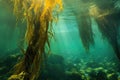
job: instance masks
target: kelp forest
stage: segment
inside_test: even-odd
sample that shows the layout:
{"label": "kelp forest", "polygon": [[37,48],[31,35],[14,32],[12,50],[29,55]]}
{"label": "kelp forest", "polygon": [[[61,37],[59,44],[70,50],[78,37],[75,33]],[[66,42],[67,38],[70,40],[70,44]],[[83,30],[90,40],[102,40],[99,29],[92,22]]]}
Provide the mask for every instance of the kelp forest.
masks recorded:
{"label": "kelp forest", "polygon": [[[111,0],[107,1],[103,0],[0,0],[0,24],[1,28],[0,33],[0,49],[1,53],[0,62],[0,80],[120,80],[120,22],[120,0]],[[10,45],[15,45],[15,49],[7,51],[8,50],[4,48],[12,48]],[[5,32],[10,32],[8,37],[7,39],[4,39],[5,35]],[[10,40],[13,38],[10,35],[18,36],[14,40]],[[8,46],[2,47],[2,45],[6,45],[9,44],[9,47]],[[20,44],[15,44],[13,44],[17,42]]]}

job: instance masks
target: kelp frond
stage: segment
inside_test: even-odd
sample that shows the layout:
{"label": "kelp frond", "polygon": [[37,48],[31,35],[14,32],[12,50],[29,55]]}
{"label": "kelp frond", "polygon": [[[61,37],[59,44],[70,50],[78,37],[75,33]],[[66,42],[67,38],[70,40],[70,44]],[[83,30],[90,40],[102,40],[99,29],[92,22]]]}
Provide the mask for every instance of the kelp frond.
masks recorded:
{"label": "kelp frond", "polygon": [[52,22],[56,20],[57,19],[57,15],[62,9],[62,1],[60,0],[13,0],[14,4],[14,12],[16,15],[18,19],[23,18],[26,20],[27,26],[26,34],[25,35],[28,47],[27,47],[24,58],[17,64],[16,65],[16,70],[14,74],[18,75],[22,72],[23,72],[27,75],[24,75],[24,79],[22,80],[35,80],[37,78],[39,71],[39,70],[42,66],[43,61],[44,63],[45,48],[46,42],[50,47],[49,40],[49,36],[51,35],[51,31],[50,31],[52,26]]}
{"label": "kelp frond", "polygon": [[116,9],[115,6],[112,6],[114,4],[116,3],[114,3],[111,5],[112,4],[104,5],[106,6],[105,9],[103,9],[100,7],[96,5],[97,6],[91,7],[90,11],[91,9],[91,13],[94,13],[90,15],[93,17],[94,17],[98,25],[98,28],[102,34],[102,36],[106,38],[111,45],[112,45],[113,49],[115,52],[118,58],[120,59],[120,50],[117,39],[119,31],[119,24],[120,18],[119,20],[120,10]]}
{"label": "kelp frond", "polygon": [[93,45],[94,43],[94,38],[92,30],[92,25],[90,16],[86,14],[87,15],[83,15],[85,14],[84,12],[81,16],[81,23],[78,24],[80,24],[79,27],[80,32],[79,30],[80,34],[80,35],[83,45],[88,52],[90,45]]}

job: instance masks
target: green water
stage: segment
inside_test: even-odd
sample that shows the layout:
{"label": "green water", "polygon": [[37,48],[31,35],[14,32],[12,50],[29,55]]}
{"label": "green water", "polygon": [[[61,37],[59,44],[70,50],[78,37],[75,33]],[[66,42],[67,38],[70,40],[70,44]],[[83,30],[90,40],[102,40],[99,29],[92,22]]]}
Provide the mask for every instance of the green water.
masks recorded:
{"label": "green water", "polygon": [[[102,67],[109,71],[111,69],[120,74],[120,70],[118,67],[120,66],[120,62],[116,55],[112,46],[108,41],[107,39],[102,36],[102,34],[98,28],[98,24],[97,23],[93,17],[90,18],[92,26],[93,35],[95,43],[94,45],[90,45],[90,49],[87,51],[84,47],[81,40],[78,28],[78,25],[77,18],[82,10],[84,11],[84,9],[82,8],[80,8],[79,4],[83,4],[85,2],[81,3],[80,1],[76,0],[72,2],[72,1],[67,0],[65,1],[64,2],[64,8],[63,12],[61,12],[59,16],[59,20],[56,25],[55,23],[53,26],[54,38],[51,39],[50,46],[51,44],[50,51],[51,55],[54,54],[56,54],[61,56],[64,58],[67,68],[64,69],[66,70],[73,66],[74,67],[70,69],[76,69],[75,72],[79,68],[83,70],[87,69],[89,66],[86,64],[94,65],[94,64],[98,66],[96,67]],[[24,43],[23,43],[26,26],[24,21],[23,23],[19,22],[16,26],[16,18],[13,13],[12,8],[11,6],[7,5],[7,3],[3,2],[0,0],[0,42],[0,60],[4,59],[3,60],[3,61],[10,55],[14,53],[15,54],[21,54],[20,51],[20,45],[24,46],[26,44]],[[0,64],[0,80],[7,80],[3,78],[2,79],[3,74],[1,73],[3,65],[2,67],[1,65],[3,64]],[[119,46],[120,44],[120,32],[119,30],[118,41],[117,39]],[[67,65],[69,64],[70,62],[72,66]],[[0,61],[0,63],[5,63],[4,62]],[[120,6],[119,5],[118,2],[116,5]],[[13,63],[8,61],[7,63]],[[6,74],[8,73],[4,73],[4,77]],[[14,59],[13,62],[16,62]],[[98,3],[100,4],[102,1]],[[94,69],[93,67],[90,68]],[[85,10],[87,8],[86,6]],[[59,59],[58,62],[59,64]],[[79,65],[81,64],[82,66]],[[8,71],[11,69],[7,70]]]}
{"label": "green water", "polygon": [[[94,19],[92,17],[91,19],[92,23],[92,27],[94,35],[95,45],[91,46],[89,52],[85,51],[85,50],[82,44],[79,34],[78,28],[78,24],[76,20],[76,16],[70,11],[71,7],[67,12],[65,5],[65,8],[63,12],[59,15],[59,19],[58,23],[53,26],[54,30],[53,30],[55,34],[54,39],[52,39],[51,44],[51,52],[54,53],[60,53],[73,55],[78,53],[79,54],[87,53],[92,54],[101,54],[101,56],[108,55],[114,55],[114,52],[111,46],[107,41],[107,40],[103,38],[99,30],[98,31],[98,26]],[[10,6],[5,6],[5,8],[4,9],[4,4],[1,3],[0,6],[0,12],[1,10],[0,17],[0,38],[0,43],[1,47],[0,49],[4,51],[14,49],[19,45],[19,42],[24,38],[20,39],[22,38],[20,37],[24,35],[25,29],[24,27],[26,27],[24,23],[19,24],[19,22],[17,26],[16,25],[16,19],[14,15]],[[72,6],[74,6],[75,2]],[[78,9],[77,12],[79,12]],[[77,3],[77,0],[76,1]]]}

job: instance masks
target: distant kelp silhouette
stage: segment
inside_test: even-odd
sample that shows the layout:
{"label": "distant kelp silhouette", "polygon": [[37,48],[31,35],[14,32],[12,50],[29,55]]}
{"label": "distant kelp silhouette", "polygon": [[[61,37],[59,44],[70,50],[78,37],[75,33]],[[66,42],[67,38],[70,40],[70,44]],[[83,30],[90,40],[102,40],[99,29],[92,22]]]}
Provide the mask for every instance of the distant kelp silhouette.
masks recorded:
{"label": "distant kelp silhouette", "polygon": [[102,34],[103,37],[107,38],[108,42],[112,45],[113,49],[117,55],[120,60],[120,49],[118,44],[118,40],[119,28],[119,23],[120,19],[119,14],[120,16],[120,11],[116,10],[117,9],[112,9],[112,11],[109,11],[110,13],[101,17],[97,18],[96,17],[96,21],[98,25],[98,27],[99,29]]}
{"label": "distant kelp silhouette", "polygon": [[[120,60],[120,50],[118,42],[119,26],[120,26],[119,21],[120,23],[120,0],[113,0],[115,1],[111,0],[107,1],[101,0],[100,1],[96,0],[92,1],[93,0],[81,0],[77,2],[80,4],[80,5],[74,9],[73,10],[74,15],[75,13],[76,19],[78,26],[80,37],[81,40],[83,45],[88,52],[89,50],[90,45],[94,45],[94,34],[92,28],[92,20],[93,18],[96,22],[98,26],[99,31],[101,32],[103,37],[107,39],[110,44],[112,45],[113,49],[117,55]],[[76,11],[77,10],[79,11]]]}
{"label": "distant kelp silhouette", "polygon": [[[83,43],[83,46],[88,50],[90,45],[94,43],[94,37],[92,28],[91,30],[91,25],[92,25],[90,17],[91,18],[95,18],[93,19],[97,22],[99,31],[101,32],[103,37],[107,39],[110,44],[112,45],[113,49],[115,52],[118,58],[120,59],[120,48],[118,42],[119,26],[120,26],[119,21],[120,23],[120,13],[119,0],[114,1],[110,0],[109,2],[107,1],[90,1],[90,4],[85,7],[88,7],[86,11],[85,10],[81,13],[78,14],[82,14],[79,16],[83,16],[79,18],[82,20],[77,20],[80,22],[77,24],[81,25],[79,27],[80,31],[79,29],[80,33],[80,36]],[[84,16],[87,15],[86,17]]]}
{"label": "distant kelp silhouette", "polygon": [[81,19],[79,23],[79,29],[80,35],[83,45],[87,51],[88,50],[89,50],[90,45],[94,45],[94,38],[92,30],[92,27],[90,15],[82,13],[81,14],[80,20]]}

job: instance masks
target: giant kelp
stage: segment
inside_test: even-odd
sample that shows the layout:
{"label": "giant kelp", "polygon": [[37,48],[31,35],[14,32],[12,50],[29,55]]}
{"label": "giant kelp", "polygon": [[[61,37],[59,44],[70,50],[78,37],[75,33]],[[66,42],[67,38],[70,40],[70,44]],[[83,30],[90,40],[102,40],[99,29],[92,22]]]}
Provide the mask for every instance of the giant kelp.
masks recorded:
{"label": "giant kelp", "polygon": [[62,1],[60,0],[13,0],[14,6],[14,12],[17,17],[17,20],[21,18],[22,20],[26,20],[27,26],[25,37],[27,42],[27,47],[25,52],[24,53],[24,57],[20,62],[15,65],[15,73],[8,79],[10,80],[15,79],[17,78],[12,76],[17,75],[24,73],[24,74],[21,79],[23,78],[23,80],[33,80],[37,79],[39,71],[41,68],[44,61],[45,51],[45,47],[48,43],[48,47],[50,46],[49,43],[49,38],[51,35],[52,22],[56,20],[57,20],[57,15],[62,8]]}
{"label": "giant kelp", "polygon": [[112,45],[113,49],[115,52],[118,58],[120,59],[120,49],[118,43],[119,26],[120,19],[119,14],[120,16],[120,10],[116,8],[115,1],[113,2],[114,1],[110,1],[105,3],[107,4],[104,6],[100,4],[97,4],[97,3],[93,6],[90,8],[90,15],[94,18],[95,18],[96,21],[98,25],[98,28],[102,34],[103,37],[107,39],[110,44]]}
{"label": "giant kelp", "polygon": [[118,22],[117,17],[118,15],[119,17],[120,13],[115,13],[117,12],[104,16],[102,19],[97,18],[96,21],[98,23],[98,27],[101,32],[104,38],[105,37],[106,37],[108,41],[112,46],[119,59],[120,59],[120,54],[118,42],[118,38],[119,28],[118,29],[119,25],[119,20]]}
{"label": "giant kelp", "polygon": [[90,45],[92,44],[93,46],[94,42],[94,39],[92,29],[91,19],[89,15],[88,16],[88,12],[87,14],[85,13],[81,13],[80,19],[82,19],[77,21],[81,21],[79,23],[79,31],[80,35],[83,45],[87,51],[88,50],[89,50]]}
{"label": "giant kelp", "polygon": [[[100,1],[96,0],[92,1],[87,0],[86,3],[80,3],[84,1],[79,2],[80,6],[81,4],[81,8],[77,8],[80,10],[78,11],[74,11],[78,25],[80,36],[81,39],[84,47],[88,50],[89,50],[89,46],[94,44],[94,36],[92,28],[91,18],[95,18],[93,19],[97,22],[99,31],[101,32],[103,37],[107,39],[110,44],[112,45],[113,49],[118,57],[119,59],[120,57],[120,50],[119,46],[120,46],[118,43],[119,25],[120,19],[120,13],[119,0],[116,0],[112,1],[114,0],[104,1],[105,0]],[[84,9],[81,9],[82,8]]]}
{"label": "giant kelp", "polygon": [[[94,35],[92,30],[92,26],[91,15],[89,13],[89,7],[92,3],[88,0],[87,1],[83,0],[82,0],[78,2],[79,4],[79,6],[75,7],[77,9],[73,10],[74,15],[76,15],[76,19],[78,26],[79,33],[80,37],[81,40],[83,45],[87,51],[89,50],[90,46],[90,45],[94,45],[94,36],[92,35]],[[78,11],[75,10],[78,9]]]}

